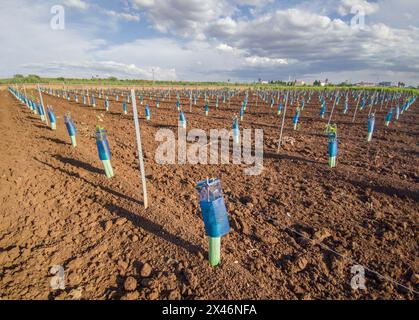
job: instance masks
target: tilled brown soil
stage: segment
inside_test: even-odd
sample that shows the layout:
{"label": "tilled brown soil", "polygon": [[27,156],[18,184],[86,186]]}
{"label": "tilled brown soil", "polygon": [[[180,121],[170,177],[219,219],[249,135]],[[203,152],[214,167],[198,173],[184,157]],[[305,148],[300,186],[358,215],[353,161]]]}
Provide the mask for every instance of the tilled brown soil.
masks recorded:
{"label": "tilled brown soil", "polygon": [[[159,165],[153,160],[156,148],[155,133],[161,128],[177,130],[177,114],[174,95],[171,102],[161,101],[157,113],[153,102],[150,122],[145,122],[143,106],[139,106],[150,206],[146,211],[143,206],[131,107],[127,116],[122,115],[122,103],[111,100],[111,112],[105,113],[103,100],[96,98],[97,108],[88,107],[44,94],[44,103],[54,105],[59,129],[52,131],[6,90],[0,90],[0,177],[0,299],[322,299],[416,299],[418,277],[416,224],[418,198],[418,102],[388,128],[383,127],[385,111],[378,113],[373,141],[366,143],[366,110],[360,112],[355,123],[351,122],[355,102],[351,101],[350,113],[342,115],[342,101],[332,118],[338,123],[339,151],[337,168],[330,169],[327,164],[327,139],[322,133],[329,114],[321,121],[317,96],[302,111],[298,132],[290,129],[295,107],[288,110],[284,134],[286,143],[280,153],[276,153],[281,118],[265,104],[260,103],[257,110],[252,97],[241,128],[264,129],[264,170],[260,176],[245,176],[243,170],[248,165]],[[194,185],[206,177],[220,177],[233,230],[222,241],[222,264],[213,269],[207,261],[207,241]],[[189,128],[231,128],[232,116],[238,112],[243,95],[232,100],[230,107],[220,102],[219,110],[211,108],[209,116],[205,118],[202,97],[190,115],[188,105],[185,110]],[[93,130],[98,123],[108,130],[115,177],[107,180],[97,153]],[[357,263],[366,267],[366,290],[351,289],[351,267]],[[53,290],[50,285],[52,265],[62,265],[65,271],[65,290]],[[62,118],[70,110],[78,130],[77,148],[72,148]]]}

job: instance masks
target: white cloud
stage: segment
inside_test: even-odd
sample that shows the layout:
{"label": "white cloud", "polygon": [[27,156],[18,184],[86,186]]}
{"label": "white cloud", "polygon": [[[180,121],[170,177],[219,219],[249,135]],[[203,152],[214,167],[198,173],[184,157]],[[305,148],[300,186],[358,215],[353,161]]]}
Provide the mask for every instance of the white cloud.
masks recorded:
{"label": "white cloud", "polygon": [[266,4],[274,2],[274,0],[235,0],[234,2],[239,5],[247,5],[257,7],[265,6]]}
{"label": "white cloud", "polygon": [[[131,63],[143,66],[159,66],[163,69],[175,69],[176,73],[177,79],[182,80],[226,80],[231,77],[230,72],[243,66],[247,65],[244,56],[246,53],[242,51],[220,50],[216,47],[224,47],[219,43],[210,43],[206,41],[198,41],[194,40],[181,44],[174,40],[169,38],[160,38],[158,39],[140,39],[132,42],[119,45],[114,45],[102,50],[96,51],[96,57],[101,60],[129,61]],[[163,75],[155,71],[156,79],[163,79]]]}
{"label": "white cloud", "polygon": [[3,45],[0,51],[0,60],[4,62],[0,66],[0,76],[9,76],[23,70],[19,70],[19,66],[26,63],[42,62],[46,62],[54,60],[58,58],[77,61],[84,58],[88,53],[94,50],[103,43],[97,40],[87,29],[81,33],[74,29],[70,28],[63,30],[51,30],[49,23],[51,17],[49,9],[52,3],[35,3],[31,1],[29,6],[26,1],[16,0],[17,1],[3,2],[0,3],[0,30],[7,30],[7,32],[0,32],[0,41]]}
{"label": "white cloud", "polygon": [[272,58],[266,57],[253,56],[245,58],[246,63],[251,66],[276,66],[286,64],[289,62],[285,59]]}
{"label": "white cloud", "polygon": [[224,43],[221,43],[216,46],[217,50],[223,54],[228,54],[233,56],[237,58],[237,62],[245,66],[254,67],[273,67],[281,65],[285,65],[289,63],[286,59],[274,58],[258,56],[250,56],[246,50],[238,49],[230,46]]}
{"label": "white cloud", "polygon": [[345,16],[351,13],[354,14],[359,12],[361,14],[369,15],[374,13],[378,11],[379,7],[378,3],[369,2],[366,0],[341,0],[341,2],[338,8],[338,12],[341,16]]}
{"label": "white cloud", "polygon": [[89,4],[87,2],[80,0],[64,0],[64,5],[68,6],[67,7],[79,9],[84,10],[89,8]]}
{"label": "white cloud", "polygon": [[[419,81],[419,21],[407,18],[419,8],[419,4],[407,0],[341,1],[342,13],[354,4],[367,3],[373,5],[368,10],[365,30],[353,30],[349,24],[351,14],[338,19],[336,1],[302,0],[296,2],[245,1],[249,5],[260,8],[250,15],[243,15],[239,9],[243,2],[238,1],[210,0],[204,3],[196,0],[126,0],[121,10],[110,10],[101,5],[91,3],[88,10],[77,10],[77,22],[70,20],[69,28],[61,32],[49,29],[50,7],[56,0],[46,0],[41,3],[27,0],[17,0],[12,2],[0,1],[0,30],[9,30],[0,34],[0,42],[3,46],[0,52],[0,77],[9,76],[15,73],[32,73],[73,76],[89,76],[94,73],[124,77],[151,78],[151,69],[155,69],[156,79],[208,80],[253,80],[261,77],[267,79],[288,79],[289,74],[305,79],[321,78],[362,80],[401,80],[415,84]],[[138,21],[141,14],[141,19],[151,22],[149,26],[166,33],[165,38],[149,36],[148,30],[138,23],[138,36],[122,43],[112,38],[114,34],[123,31],[121,21]],[[139,10],[132,10],[134,1]],[[104,26],[111,32],[103,33]],[[128,38],[134,34],[131,28]]]}
{"label": "white cloud", "polygon": [[237,22],[230,17],[224,17],[226,18],[221,18],[215,21],[212,25],[207,28],[207,30],[215,29],[222,30],[222,32],[227,34],[231,34],[231,35],[235,33],[237,26]]}
{"label": "white cloud", "polygon": [[[396,28],[407,28],[411,26],[419,27],[419,19],[417,19],[417,12],[419,12],[419,1],[405,0],[378,0],[379,9],[375,12],[367,16],[368,21],[371,23],[383,23],[391,27]],[[409,17],[413,16],[413,18]]]}
{"label": "white cloud", "polygon": [[138,22],[140,21],[140,16],[138,15],[127,13],[121,12],[117,12],[113,10],[110,10],[102,9],[104,14],[105,14],[110,17],[127,21],[131,21]]}
{"label": "white cloud", "polygon": [[[351,72],[357,70],[380,70],[408,71],[413,74],[417,69],[417,63],[419,56],[418,44],[419,38],[418,28],[395,29],[380,23],[367,24],[365,30],[355,30],[347,23],[339,19],[334,19],[300,9],[286,9],[267,13],[253,19],[239,19],[227,30],[216,23],[210,26],[207,30],[208,36],[217,39],[227,46],[246,51],[249,56],[247,62],[253,62],[261,67],[280,63],[281,59],[288,62],[293,61],[288,68],[283,68],[286,72],[297,73],[302,76],[311,72],[332,72],[344,70]],[[262,57],[267,57],[272,60],[263,59],[252,59],[251,56]],[[269,74],[274,75],[276,70]]]}
{"label": "white cloud", "polygon": [[35,63],[23,65],[24,68],[29,68],[31,69],[54,74],[58,72],[65,73],[69,70],[72,70],[73,74],[77,73],[85,77],[89,77],[91,75],[98,75],[101,77],[116,76],[122,78],[131,78],[152,79],[154,73],[159,75],[159,79],[170,80],[174,80],[177,78],[175,69],[164,69],[157,66],[142,68],[134,64],[128,64],[112,61],[83,61],[79,62],[67,61],[54,61],[46,63]]}
{"label": "white cloud", "polygon": [[224,43],[222,43],[216,46],[217,49],[223,52],[234,53],[235,51],[236,50],[232,47]]}
{"label": "white cloud", "polygon": [[155,1],[153,0],[134,0],[134,4],[135,4],[141,7],[150,7],[154,5],[155,3]]}
{"label": "white cloud", "polygon": [[221,17],[234,13],[236,9],[233,4],[225,0],[208,0],[204,1],[198,0],[161,0],[157,1],[143,0],[133,0],[133,3],[141,9],[145,9],[150,20],[158,31],[165,33],[173,33],[188,37],[198,37],[201,41],[204,37],[202,31],[207,25]]}

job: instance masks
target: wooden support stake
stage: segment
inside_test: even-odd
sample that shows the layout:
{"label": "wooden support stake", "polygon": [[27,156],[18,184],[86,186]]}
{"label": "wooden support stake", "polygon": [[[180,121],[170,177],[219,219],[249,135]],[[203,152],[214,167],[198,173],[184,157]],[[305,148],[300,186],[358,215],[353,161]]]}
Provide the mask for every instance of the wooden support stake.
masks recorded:
{"label": "wooden support stake", "polygon": [[47,114],[44,107],[43,99],[39,84],[38,85],[38,91],[40,96],[40,100],[41,106],[42,107],[45,118],[45,119],[47,126],[49,126],[49,122]]}
{"label": "wooden support stake", "polygon": [[352,122],[355,122],[355,119],[357,111],[361,98],[361,97],[363,93],[363,91],[361,91],[361,93],[359,95],[357,103],[355,108],[353,117]]}
{"label": "wooden support stake", "polygon": [[143,190],[143,194],[144,200],[143,199],[145,209],[149,208],[148,207],[148,203],[147,192],[145,174],[142,147],[140,129],[139,123],[136,103],[135,90],[131,88],[131,95],[133,111],[134,120],[135,128],[136,138],[138,153],[139,164],[141,176]]}
{"label": "wooden support stake", "polygon": [[329,118],[328,122],[328,126],[330,125],[334,110],[338,99],[340,94],[340,91],[338,91],[336,96],[335,99],[331,112]]}
{"label": "wooden support stake", "polygon": [[284,110],[282,122],[280,131],[280,135],[278,145],[277,152],[278,154],[281,146],[283,130],[284,126],[286,113],[287,109],[288,100],[289,96],[289,89],[287,93],[286,100]]}

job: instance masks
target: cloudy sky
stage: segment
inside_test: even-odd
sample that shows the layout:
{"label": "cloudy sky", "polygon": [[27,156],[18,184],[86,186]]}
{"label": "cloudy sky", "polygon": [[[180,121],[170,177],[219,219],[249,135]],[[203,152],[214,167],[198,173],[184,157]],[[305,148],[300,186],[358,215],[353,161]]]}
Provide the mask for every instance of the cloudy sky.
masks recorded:
{"label": "cloudy sky", "polygon": [[[88,77],[95,75],[107,77],[152,79],[154,73],[156,79],[167,80],[222,81],[253,81],[259,78],[266,80],[288,80],[289,77],[307,81],[327,78],[333,81],[404,81],[409,84],[419,86],[419,0],[299,0],[293,1],[253,0],[78,0],[0,0],[0,78],[9,77],[17,73],[47,76]],[[55,19],[57,11],[52,10],[58,5],[64,9],[64,20]],[[51,22],[65,22],[64,29],[51,28]]]}

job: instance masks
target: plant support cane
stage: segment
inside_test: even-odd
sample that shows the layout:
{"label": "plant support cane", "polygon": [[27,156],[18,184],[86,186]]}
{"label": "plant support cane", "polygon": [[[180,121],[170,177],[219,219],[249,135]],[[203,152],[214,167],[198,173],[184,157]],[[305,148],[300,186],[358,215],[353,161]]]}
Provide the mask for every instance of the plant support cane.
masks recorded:
{"label": "plant support cane", "polygon": [[41,114],[41,120],[47,124],[48,126],[48,121],[46,117],[45,116],[45,112],[46,114],[44,106],[43,99],[41,91],[39,84],[38,85],[38,91],[40,98],[40,106],[41,110],[42,110],[40,114]]}
{"label": "plant support cane", "polygon": [[70,137],[72,146],[75,148],[77,146],[76,139],[76,129],[72,120],[71,117],[70,113],[68,113],[68,114],[64,116],[64,119],[68,133]]}
{"label": "plant support cane", "polygon": [[144,163],[142,148],[141,137],[138,115],[135,97],[135,90],[131,88],[131,96],[133,112],[134,123],[135,129],[139,163],[143,192],[144,202],[143,200],[144,206],[146,210],[148,207],[148,199],[147,194],[146,181]]}
{"label": "plant support cane", "polygon": [[111,160],[111,156],[110,149],[107,137],[107,133],[105,129],[97,125],[96,130],[96,142],[98,150],[99,158],[102,162],[104,167],[105,173],[107,178],[112,178],[114,175],[113,169],[110,160]]}
{"label": "plant support cane", "polygon": [[221,187],[220,180],[215,178],[216,179],[207,179],[198,183],[196,187],[200,198],[200,206],[207,236],[209,237],[209,261],[212,266],[217,266],[221,260],[221,237],[227,234],[230,229],[226,207],[223,196]]}
{"label": "plant support cane", "polygon": [[[287,108],[288,101],[289,97],[289,89],[287,92],[285,103],[284,114],[283,112],[282,122],[280,130],[280,134],[278,143],[277,152],[278,154],[280,149],[281,148],[282,140],[283,131],[285,123],[285,119]],[[257,96],[258,98],[258,95]]]}

